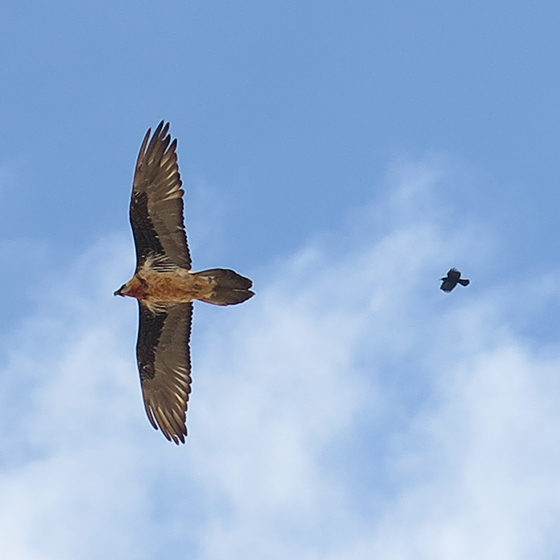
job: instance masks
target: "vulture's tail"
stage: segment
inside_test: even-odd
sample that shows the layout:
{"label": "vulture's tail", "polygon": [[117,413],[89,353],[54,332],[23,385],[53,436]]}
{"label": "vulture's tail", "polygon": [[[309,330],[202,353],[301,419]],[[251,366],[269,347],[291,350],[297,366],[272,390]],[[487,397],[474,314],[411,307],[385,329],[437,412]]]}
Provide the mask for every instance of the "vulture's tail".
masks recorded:
{"label": "vulture's tail", "polygon": [[470,281],[471,280],[465,279],[459,279],[458,281],[462,286],[466,286],[469,285]]}
{"label": "vulture's tail", "polygon": [[211,269],[202,271],[194,274],[202,277],[211,279],[214,284],[212,295],[206,298],[201,298],[201,300],[212,304],[226,306],[241,303],[247,300],[253,296],[254,292],[249,289],[253,284],[252,280],[242,276],[234,271],[229,269],[221,269]]}

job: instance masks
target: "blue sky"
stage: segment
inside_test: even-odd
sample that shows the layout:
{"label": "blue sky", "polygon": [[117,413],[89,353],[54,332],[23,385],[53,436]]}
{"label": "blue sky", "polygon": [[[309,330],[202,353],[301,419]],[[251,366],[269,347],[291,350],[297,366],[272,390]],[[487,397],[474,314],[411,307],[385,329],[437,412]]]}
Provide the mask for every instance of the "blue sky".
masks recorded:
{"label": "blue sky", "polygon": [[[557,132],[560,118],[560,9],[554,2],[283,1],[48,2],[6,0],[0,36],[0,251],[4,261],[0,364],[0,556],[24,560],[193,558],[199,560],[340,560],[550,559],[558,557],[560,509],[560,320]],[[127,215],[133,167],[144,132],[162,119],[171,121],[186,191],[186,222],[195,268],[230,267],[254,279],[258,296],[242,306],[222,309],[197,304],[192,344],[194,371],[187,446],[175,447],[150,427],[143,411],[135,363],[136,305],[111,295],[133,273],[133,248]],[[446,296],[437,279],[452,266],[458,266],[473,283]]]}

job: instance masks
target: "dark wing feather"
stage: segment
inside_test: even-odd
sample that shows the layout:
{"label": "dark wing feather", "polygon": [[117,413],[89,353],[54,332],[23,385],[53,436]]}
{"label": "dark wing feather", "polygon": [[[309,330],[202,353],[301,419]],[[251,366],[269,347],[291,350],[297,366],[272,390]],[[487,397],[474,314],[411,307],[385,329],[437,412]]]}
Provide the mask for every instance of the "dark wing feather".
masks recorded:
{"label": "dark wing feather", "polygon": [[162,121],[156,129],[150,140],[151,128],[145,135],[137,160],[130,206],[130,218],[135,242],[138,270],[149,256],[154,257],[153,268],[169,268],[179,267],[191,269],[191,260],[183,220],[183,191],[177,160],[176,148],[177,140],[170,143],[169,124]]}
{"label": "dark wing feather", "polygon": [[447,275],[448,278],[452,280],[457,280],[459,279],[461,275],[460,271],[455,268],[451,268],[448,272]]}
{"label": "dark wing feather", "polygon": [[440,289],[444,291],[445,292],[449,292],[453,290],[457,284],[457,280],[454,280],[447,278],[443,279],[442,278],[442,283],[440,287]]}
{"label": "dark wing feather", "polygon": [[140,320],[137,347],[137,357],[146,412],[153,427],[161,430],[167,439],[176,443],[184,443],[187,434],[186,425],[186,413],[188,400],[191,389],[191,366],[189,341],[190,337],[193,307],[192,303],[167,304],[161,312],[153,313],[139,301]]}

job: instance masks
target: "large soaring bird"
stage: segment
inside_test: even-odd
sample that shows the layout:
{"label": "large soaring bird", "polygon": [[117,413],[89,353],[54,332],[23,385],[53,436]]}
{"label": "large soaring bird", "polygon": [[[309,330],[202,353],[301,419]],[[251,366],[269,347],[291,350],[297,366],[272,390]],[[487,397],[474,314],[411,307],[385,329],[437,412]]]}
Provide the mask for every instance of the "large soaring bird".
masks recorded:
{"label": "large soaring bird", "polygon": [[459,282],[463,286],[468,286],[471,280],[461,278],[461,272],[455,268],[451,268],[448,272],[446,277],[441,278],[442,283],[440,289],[446,292],[452,291],[456,286]]}
{"label": "large soaring bird", "polygon": [[183,191],[176,155],[177,139],[172,141],[168,132],[170,124],[162,121],[151,136],[151,129],[147,131],[140,149],[135,172],[130,207],[130,217],[136,249],[136,269],[133,278],[116,291],[115,295],[135,297],[139,304],[139,329],[136,351],[145,408],[149,419],[154,428],[159,428],[167,439],[177,444],[185,442],[187,405],[191,387],[190,339],[193,303],[195,299],[222,306],[241,303],[253,296],[251,280],[227,269],[213,269],[197,272],[191,271],[191,260],[183,220]]}

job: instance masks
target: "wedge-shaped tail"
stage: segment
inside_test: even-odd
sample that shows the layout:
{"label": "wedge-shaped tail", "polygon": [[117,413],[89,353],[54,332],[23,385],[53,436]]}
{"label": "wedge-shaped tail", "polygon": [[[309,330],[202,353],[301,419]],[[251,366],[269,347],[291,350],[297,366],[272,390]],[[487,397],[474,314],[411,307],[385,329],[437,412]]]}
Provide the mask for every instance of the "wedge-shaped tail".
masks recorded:
{"label": "wedge-shaped tail", "polygon": [[470,281],[471,280],[465,279],[459,279],[458,281],[462,286],[466,286],[469,285]]}
{"label": "wedge-shaped tail", "polygon": [[253,284],[251,280],[229,269],[216,268],[202,271],[195,273],[196,276],[207,278],[211,280],[213,285],[213,291],[211,295],[204,298],[198,298],[202,301],[216,305],[226,306],[241,303],[247,300],[253,296],[254,292],[250,290]]}

